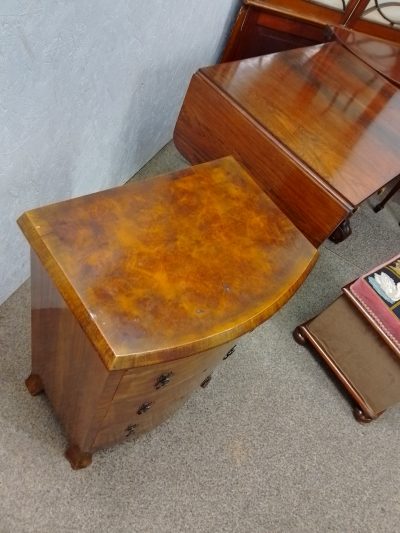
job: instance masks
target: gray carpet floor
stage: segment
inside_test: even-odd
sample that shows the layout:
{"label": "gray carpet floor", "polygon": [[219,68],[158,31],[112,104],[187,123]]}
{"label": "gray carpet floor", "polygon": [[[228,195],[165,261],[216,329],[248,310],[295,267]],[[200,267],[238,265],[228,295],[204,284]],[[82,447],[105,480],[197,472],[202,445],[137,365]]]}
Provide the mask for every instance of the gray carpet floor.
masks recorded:
{"label": "gray carpet floor", "polygon": [[[283,309],[262,326],[240,340],[238,350],[216,373],[210,387],[196,393],[172,419],[144,437],[97,453],[90,468],[73,472],[63,456],[65,439],[45,396],[33,398],[27,393],[23,381],[30,369],[30,306],[29,281],[20,287],[0,308],[0,532],[158,532],[225,532],[256,533],[283,532],[400,532],[400,406],[392,408],[373,424],[360,425],[353,418],[349,402],[315,357],[292,340],[291,332],[296,325],[318,313],[339,295],[342,285],[399,251],[399,206],[396,200],[378,214],[374,214],[369,204],[363,205],[353,218],[353,235],[339,246],[328,242],[322,246],[320,259],[304,285]],[[170,143],[138,174],[137,179],[186,166]]]}

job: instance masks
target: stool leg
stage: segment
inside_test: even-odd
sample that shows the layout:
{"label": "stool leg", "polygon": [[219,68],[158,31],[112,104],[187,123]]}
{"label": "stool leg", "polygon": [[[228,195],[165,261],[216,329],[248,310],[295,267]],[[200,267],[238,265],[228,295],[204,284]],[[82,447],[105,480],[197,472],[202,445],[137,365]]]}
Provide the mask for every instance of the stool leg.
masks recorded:
{"label": "stool leg", "polygon": [[360,407],[357,406],[353,408],[353,414],[355,418],[359,423],[363,423],[364,424],[372,422],[374,419],[372,418],[363,411]]}
{"label": "stool leg", "polygon": [[72,469],[76,470],[85,468],[89,466],[92,462],[92,454],[88,452],[84,452],[76,445],[71,445],[66,449],[65,454],[66,459],[70,462]]}
{"label": "stool leg", "polygon": [[293,332],[293,337],[296,342],[301,345],[306,345],[307,341],[307,340],[303,334],[301,326],[297,326],[295,330]]}
{"label": "stool leg", "polygon": [[39,375],[37,374],[30,374],[28,378],[25,380],[25,384],[29,392],[32,396],[35,396],[43,392],[44,392],[44,387],[41,379]]}
{"label": "stool leg", "polygon": [[364,424],[369,423],[375,420],[382,415],[385,411],[382,411],[372,417],[364,412],[359,406],[355,406],[353,409],[353,414],[356,420],[359,422]]}

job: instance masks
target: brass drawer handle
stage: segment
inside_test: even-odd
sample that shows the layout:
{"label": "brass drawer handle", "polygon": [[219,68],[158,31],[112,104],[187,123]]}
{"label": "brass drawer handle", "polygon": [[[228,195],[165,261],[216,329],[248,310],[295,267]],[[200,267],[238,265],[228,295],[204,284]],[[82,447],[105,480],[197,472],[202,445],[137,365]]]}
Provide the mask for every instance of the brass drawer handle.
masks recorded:
{"label": "brass drawer handle", "polygon": [[223,358],[223,360],[226,360],[229,356],[233,354],[237,345],[234,345],[226,354]]}
{"label": "brass drawer handle", "polygon": [[128,437],[134,434],[135,430],[137,426],[137,424],[132,424],[128,426],[125,431],[126,433],[126,437]]}
{"label": "brass drawer handle", "polygon": [[140,415],[148,411],[150,408],[152,404],[152,402],[144,402],[139,408],[137,412],[138,415]]}
{"label": "brass drawer handle", "polygon": [[212,376],[210,375],[201,383],[201,387],[204,388],[206,388],[209,384],[211,380]]}
{"label": "brass drawer handle", "polygon": [[155,388],[158,389],[162,388],[163,387],[168,384],[171,380],[172,375],[173,377],[173,373],[171,370],[170,372],[164,373],[160,375],[157,379],[155,383]]}

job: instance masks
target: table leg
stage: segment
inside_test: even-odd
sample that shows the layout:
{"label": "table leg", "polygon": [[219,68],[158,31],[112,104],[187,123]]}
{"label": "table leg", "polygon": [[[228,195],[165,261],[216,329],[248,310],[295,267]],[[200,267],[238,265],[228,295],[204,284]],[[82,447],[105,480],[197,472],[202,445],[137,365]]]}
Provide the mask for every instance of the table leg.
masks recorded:
{"label": "table leg", "polygon": [[303,334],[301,326],[298,326],[293,332],[293,336],[296,342],[301,345],[306,345],[307,341],[307,340]]}
{"label": "table leg", "polygon": [[351,235],[352,231],[350,224],[349,219],[346,219],[342,221],[342,222],[334,231],[329,237],[329,241],[330,240],[336,244],[342,242]]}

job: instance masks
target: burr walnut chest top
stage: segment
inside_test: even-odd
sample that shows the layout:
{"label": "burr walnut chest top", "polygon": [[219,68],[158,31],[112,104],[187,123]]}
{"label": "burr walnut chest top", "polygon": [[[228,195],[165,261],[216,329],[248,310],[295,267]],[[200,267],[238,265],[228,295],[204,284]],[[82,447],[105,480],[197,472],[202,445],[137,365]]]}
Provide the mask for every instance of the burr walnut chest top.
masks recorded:
{"label": "burr walnut chest top", "polygon": [[316,259],[316,250],[232,157],[217,162],[204,164],[177,172],[29,211],[19,219],[19,224],[53,282],[108,369],[124,369],[173,360],[223,344],[251,330],[274,312],[287,300],[304,278]]}

